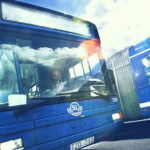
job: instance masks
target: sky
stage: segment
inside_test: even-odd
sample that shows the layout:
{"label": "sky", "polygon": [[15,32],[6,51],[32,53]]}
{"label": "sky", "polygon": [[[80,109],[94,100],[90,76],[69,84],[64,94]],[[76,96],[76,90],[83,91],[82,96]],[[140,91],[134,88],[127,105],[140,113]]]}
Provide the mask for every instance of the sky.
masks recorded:
{"label": "sky", "polygon": [[43,6],[51,9],[69,14],[89,21],[95,23],[98,29],[98,30],[101,40],[101,44],[102,50],[104,57],[108,57],[117,52],[129,46],[132,46],[148,37],[150,34],[150,28],[149,30],[150,25],[149,16],[149,12],[150,0],[53,0],[18,0],[19,1],[27,2],[31,3],[31,4],[36,2],[36,5]]}
{"label": "sky", "polygon": [[102,51],[105,57],[107,57],[129,46],[134,45],[148,37],[150,34],[150,28],[149,30],[150,25],[149,16],[149,12],[150,0],[115,0],[117,1],[109,0],[93,0],[88,4],[86,5],[86,9],[85,13],[80,16],[80,17],[90,21],[96,24],[97,27],[101,38],[101,43]]}

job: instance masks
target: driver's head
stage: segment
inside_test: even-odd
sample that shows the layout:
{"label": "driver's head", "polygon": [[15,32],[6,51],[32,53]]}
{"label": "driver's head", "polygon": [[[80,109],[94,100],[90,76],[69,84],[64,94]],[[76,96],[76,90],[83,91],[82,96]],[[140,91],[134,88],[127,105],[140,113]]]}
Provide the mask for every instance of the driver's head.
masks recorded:
{"label": "driver's head", "polygon": [[53,70],[52,74],[53,78],[54,81],[58,81],[61,80],[61,72],[58,70]]}

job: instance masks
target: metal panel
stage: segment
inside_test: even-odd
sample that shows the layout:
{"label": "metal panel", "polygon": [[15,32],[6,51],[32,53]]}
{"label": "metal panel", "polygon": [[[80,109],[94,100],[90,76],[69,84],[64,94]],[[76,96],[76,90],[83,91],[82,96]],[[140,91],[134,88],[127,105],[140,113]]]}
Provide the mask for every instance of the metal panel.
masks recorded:
{"label": "metal panel", "polygon": [[122,113],[123,115],[124,121],[128,121],[140,119],[142,118],[141,111],[139,105],[139,103],[135,86],[132,72],[129,58],[128,54],[129,52],[129,48],[127,48],[123,50],[110,57],[106,62],[107,62],[107,66],[108,68],[113,70],[116,82],[117,92],[119,93],[117,93],[119,100],[121,108]]}

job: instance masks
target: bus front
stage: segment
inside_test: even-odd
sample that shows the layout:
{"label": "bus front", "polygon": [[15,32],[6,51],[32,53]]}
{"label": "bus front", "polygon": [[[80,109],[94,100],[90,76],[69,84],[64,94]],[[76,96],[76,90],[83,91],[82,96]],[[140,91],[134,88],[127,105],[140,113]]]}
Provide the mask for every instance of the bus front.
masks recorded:
{"label": "bus front", "polygon": [[91,23],[68,15],[32,5],[13,1],[3,0],[0,6],[1,10],[0,29],[0,90],[0,140],[1,150],[22,148],[27,149],[36,149],[40,150],[55,149],[70,149],[72,150],[81,148],[99,141],[108,136],[114,136],[119,130],[122,124],[122,119],[119,108],[113,83],[103,60],[100,45],[100,41],[96,27]]}

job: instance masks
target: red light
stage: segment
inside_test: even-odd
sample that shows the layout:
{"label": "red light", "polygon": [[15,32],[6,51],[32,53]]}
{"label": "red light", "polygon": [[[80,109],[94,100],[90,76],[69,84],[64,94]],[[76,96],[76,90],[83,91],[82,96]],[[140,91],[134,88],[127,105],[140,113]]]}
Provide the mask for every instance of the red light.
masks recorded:
{"label": "red light", "polygon": [[142,110],[145,112],[148,110],[144,109]]}
{"label": "red light", "polygon": [[122,113],[120,111],[119,116],[120,114],[120,119],[124,118],[122,117]]}

